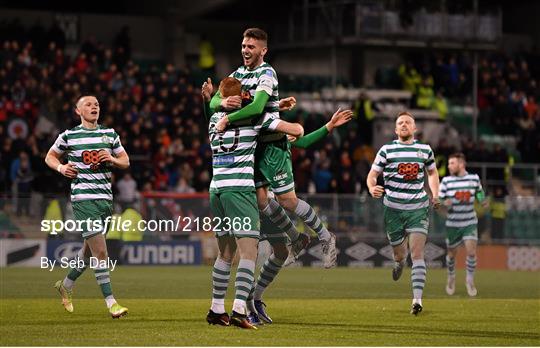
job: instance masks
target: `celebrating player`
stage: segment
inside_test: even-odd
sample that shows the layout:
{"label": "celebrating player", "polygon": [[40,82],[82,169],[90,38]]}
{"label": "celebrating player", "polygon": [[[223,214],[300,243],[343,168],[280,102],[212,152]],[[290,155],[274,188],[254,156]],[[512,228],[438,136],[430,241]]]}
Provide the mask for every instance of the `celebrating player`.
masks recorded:
{"label": "celebrating player", "polygon": [[[207,316],[207,323],[227,326],[231,323],[242,328],[256,328],[247,321],[246,301],[253,287],[255,266],[260,225],[254,182],[254,168],[255,154],[259,132],[269,129],[299,137],[304,133],[301,125],[285,122],[266,114],[258,120],[245,120],[237,123],[223,132],[217,131],[216,124],[227,115],[223,112],[217,112],[209,120],[209,134],[213,155],[213,176],[210,186],[210,207],[214,217],[219,220],[215,230],[218,239],[219,255],[215,262],[212,274],[213,282],[212,304]],[[230,268],[238,245],[240,255],[235,284],[236,289],[231,318],[225,311],[224,300],[230,276]],[[240,96],[242,87],[240,81],[229,76],[220,83],[219,92],[225,97]]]}
{"label": "celebrating player", "polygon": [[[290,149],[287,139],[283,134],[270,131],[263,131],[259,137],[256,155],[255,174],[258,207],[274,223],[285,223],[288,234],[293,242],[293,248],[296,252],[308,244],[309,240],[306,235],[299,234],[281,206],[302,219],[306,225],[316,232],[321,243],[324,257],[324,267],[329,268],[336,266],[337,254],[335,245],[336,241],[335,235],[327,230],[311,206],[306,202],[296,197],[294,186]],[[244,32],[242,44],[242,54],[244,65],[240,67],[230,75],[241,81],[243,90],[248,92],[253,101],[243,108],[222,118],[216,126],[219,131],[224,130],[229,124],[258,116],[264,113],[274,118],[279,118],[279,101],[277,73],[268,63],[264,62],[264,57],[268,50],[267,45],[267,33],[257,28],[250,28]],[[217,92],[210,104],[211,109],[222,107],[237,107],[240,102],[238,98],[224,98]],[[268,198],[268,187],[271,187],[277,198],[279,204]],[[296,101],[292,100],[283,101],[292,107]]]}
{"label": "celebrating player", "polygon": [[[111,172],[111,166],[126,170],[129,166],[129,158],[121,143],[119,135],[112,129],[98,125],[100,106],[95,96],[86,95],[77,100],[75,111],[81,118],[81,125],[60,134],[54,144],[49,150],[45,159],[46,164],[71,180],[71,200],[75,219],[84,222],[81,226],[88,227],[86,221],[101,221],[101,226],[105,226],[105,222],[112,214],[113,209],[112,205]],[[128,309],[119,305],[113,296],[109,274],[106,241],[103,228],[99,230],[86,228],[82,233],[84,243],[77,255],[77,259],[83,266],[79,268],[72,268],[64,279],[56,282],[55,287],[61,295],[64,308],[69,312],[73,312],[72,295],[74,283],[88,266],[90,256],[97,258],[97,265],[94,269],[95,276],[101,290],[110,313],[113,318],[118,318],[128,313]],[[67,154],[68,164],[62,164],[60,160],[63,154]]]}
{"label": "celebrating player", "polygon": [[[296,230],[289,219],[282,218],[274,224],[271,220],[261,213],[261,240],[268,240],[272,248],[272,253],[262,266],[257,281],[248,299],[249,322],[255,325],[262,324],[261,319],[268,323],[272,323],[272,320],[266,311],[266,305],[262,300],[263,294],[267,287],[271,284],[282,268],[287,262],[291,263],[295,261],[298,254],[306,244],[298,243],[293,243],[294,250],[290,253],[287,245],[289,240],[287,231]],[[322,139],[332,132],[332,130],[350,121],[352,116],[352,111],[348,110],[338,110],[331,118],[329,122],[320,128],[300,138],[288,136],[292,146],[296,147],[305,148],[309,147]],[[201,90],[206,111],[210,110],[208,103],[210,101],[213,91],[213,85],[209,78],[203,85]],[[279,111],[288,110],[293,109],[297,101],[293,96],[279,100]],[[278,206],[278,203],[271,197],[271,203]],[[302,239],[297,237],[297,240]]]}
{"label": "celebrating player", "polygon": [[[424,171],[427,170],[429,187],[433,195],[431,198],[434,208],[438,208],[440,204],[438,199],[439,185],[439,180],[432,150],[429,145],[418,142],[414,137],[416,130],[415,120],[409,112],[400,112],[397,117],[395,131],[398,139],[384,145],[378,152],[368,175],[367,182],[370,194],[375,198],[381,198],[384,194],[384,224],[388,239],[393,248],[395,264],[392,273],[393,278],[396,282],[400,277],[407,258],[407,240],[411,252],[412,264],[411,280],[412,284],[413,298],[411,313],[415,315],[422,311],[422,296],[426,278],[426,265],[424,259],[424,247],[427,239],[428,227],[429,198],[424,189]],[[377,185],[377,177],[383,172],[384,186]]]}
{"label": "celebrating player", "polygon": [[478,175],[474,174],[469,174],[466,170],[466,162],[464,154],[460,153],[456,153],[449,156],[448,165],[450,175],[443,178],[440,187],[439,197],[447,208],[446,231],[447,256],[446,256],[448,275],[446,289],[447,295],[453,295],[455,291],[455,257],[458,247],[463,243],[465,247],[467,255],[466,262],[466,286],[469,296],[477,296],[477,291],[474,281],[474,274],[476,266],[476,249],[478,237],[477,226],[478,221],[474,207],[475,198],[485,206],[488,204]]}

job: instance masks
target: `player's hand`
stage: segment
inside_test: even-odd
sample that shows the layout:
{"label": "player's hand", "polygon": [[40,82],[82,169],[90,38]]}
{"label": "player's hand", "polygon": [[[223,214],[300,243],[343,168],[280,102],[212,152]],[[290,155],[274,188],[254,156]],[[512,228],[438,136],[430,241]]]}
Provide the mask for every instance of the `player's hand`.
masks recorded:
{"label": "player's hand", "polygon": [[216,131],[221,133],[224,132],[228,124],[229,124],[228,115],[226,115],[220,119],[216,125]]}
{"label": "player's hand", "polygon": [[377,185],[373,187],[369,190],[369,192],[373,198],[380,198],[383,196],[384,192],[384,188],[381,186],[379,185]]}
{"label": "player's hand", "polygon": [[296,142],[294,141],[298,140],[298,138],[291,135],[287,135],[287,137],[288,141],[292,143],[292,142]]}
{"label": "player's hand", "polygon": [[78,170],[75,165],[76,164],[71,163],[67,163],[67,164],[61,166],[59,170],[62,175],[72,179],[76,178],[78,174]]}
{"label": "player's hand", "polygon": [[331,119],[327,124],[327,127],[330,132],[333,128],[336,128],[348,122],[352,119],[353,113],[351,110],[344,110],[338,109],[333,115]]}
{"label": "player's hand", "polygon": [[440,201],[439,197],[432,197],[432,203],[433,207],[435,210],[439,209],[441,205],[441,201]]}
{"label": "player's hand", "polygon": [[279,100],[279,111],[288,111],[293,109],[296,105],[296,101],[295,97],[294,97],[290,96],[292,97],[287,97]]}
{"label": "player's hand", "polygon": [[213,92],[213,86],[212,82],[210,78],[207,78],[207,81],[203,83],[201,90],[201,92],[203,99],[205,102],[209,102],[211,99]]}
{"label": "player's hand", "polygon": [[100,150],[98,154],[98,161],[101,163],[108,163],[113,164],[114,162],[114,158],[108,151],[104,150]]}
{"label": "player's hand", "polygon": [[242,102],[241,96],[231,96],[229,97],[223,98],[221,102],[221,107],[226,110],[240,109]]}

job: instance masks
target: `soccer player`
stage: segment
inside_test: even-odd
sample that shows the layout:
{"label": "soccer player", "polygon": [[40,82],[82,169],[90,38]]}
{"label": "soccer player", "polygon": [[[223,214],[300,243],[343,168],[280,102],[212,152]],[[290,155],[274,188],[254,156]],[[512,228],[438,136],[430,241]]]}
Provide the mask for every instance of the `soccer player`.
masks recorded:
{"label": "soccer player", "polygon": [[[295,252],[302,249],[308,244],[309,240],[305,234],[299,234],[282,207],[302,219],[317,235],[322,244],[325,268],[335,267],[337,261],[336,238],[334,234],[328,231],[311,206],[306,202],[297,198],[294,188],[294,182],[289,144],[286,137],[282,134],[270,131],[263,131],[260,136],[256,154],[255,179],[257,190],[257,200],[259,208],[265,216],[275,223],[286,220],[287,232],[293,242],[293,248]],[[219,131],[223,130],[231,123],[259,116],[263,113],[268,114],[274,118],[279,118],[279,100],[277,75],[274,69],[264,61],[264,57],[268,50],[267,45],[267,33],[257,28],[250,28],[243,33],[242,49],[243,65],[230,75],[241,81],[243,90],[248,92],[253,101],[243,108],[222,118],[216,126]],[[232,104],[238,104],[238,100],[223,97],[217,92],[210,104],[210,108],[228,107]],[[279,204],[274,204],[272,200],[268,200],[268,187],[271,187],[278,200]],[[289,105],[294,105],[294,100],[288,100]]]}
{"label": "soccer player", "polygon": [[[71,199],[75,220],[84,222],[80,225],[83,230],[82,235],[84,242],[77,255],[77,259],[82,266],[78,268],[72,268],[64,279],[56,282],[55,287],[61,295],[63,305],[66,311],[73,312],[72,294],[75,281],[85,270],[89,266],[90,256],[97,258],[98,262],[94,270],[95,276],[112,318],[120,318],[128,313],[128,309],[118,304],[113,295],[108,266],[108,257],[104,230],[106,220],[112,216],[113,208],[112,203],[111,174],[111,167],[125,169],[129,168],[129,158],[121,143],[119,135],[112,129],[104,127],[98,124],[100,109],[99,103],[95,96],[85,94],[76,101],[75,113],[81,117],[81,124],[60,134],[55,142],[46,155],[45,161],[48,166],[71,180]],[[60,160],[67,153],[68,164],[62,164]],[[100,222],[103,229],[95,229],[95,222]],[[86,221],[93,221],[89,227]]]}
{"label": "soccer player", "polygon": [[[261,269],[257,280],[255,286],[248,299],[249,322],[255,325],[262,324],[261,318],[265,323],[272,323],[272,320],[266,311],[266,305],[262,300],[263,294],[267,287],[271,284],[282,268],[289,263],[293,263],[304,246],[298,242],[292,246],[302,246],[295,252],[290,253],[287,245],[289,240],[287,232],[295,228],[287,225],[292,223],[289,219],[281,218],[275,224],[271,221],[263,214],[261,214],[261,240],[268,240],[272,248],[272,253]],[[291,142],[291,146],[303,148],[309,147],[324,138],[336,128],[350,121],[352,116],[352,111],[348,110],[338,110],[331,118],[329,122],[320,128],[300,138],[288,136]],[[203,85],[201,91],[206,110],[210,110],[208,103],[210,101],[213,90],[212,82],[209,78]],[[290,97],[280,100],[280,112],[284,109],[292,109],[296,103],[295,97]],[[270,203],[275,205],[279,204],[271,197]]]}
{"label": "soccer player", "polygon": [[[212,304],[206,319],[209,324],[227,325],[232,324],[239,327],[249,329],[256,328],[247,321],[246,301],[252,289],[260,232],[260,225],[254,181],[254,170],[255,154],[259,132],[269,129],[299,137],[304,133],[301,125],[285,122],[266,114],[258,119],[246,120],[237,123],[222,133],[217,130],[216,125],[227,113],[217,112],[209,120],[209,134],[212,152],[213,177],[210,186],[210,207],[214,217],[218,219],[215,231],[218,241],[219,255],[215,262],[212,274],[213,282]],[[235,283],[236,290],[231,317],[225,312],[224,300],[229,281],[231,265],[238,246],[240,256]],[[219,90],[224,97],[239,96],[242,88],[240,81],[228,76],[220,83]]]}
{"label": "soccer player", "polygon": [[469,174],[466,170],[466,160],[463,153],[455,153],[449,156],[448,162],[449,176],[444,177],[441,183],[439,197],[447,208],[446,232],[447,256],[446,256],[448,275],[446,289],[447,295],[453,295],[455,291],[455,257],[458,247],[463,243],[465,247],[467,255],[466,262],[466,287],[469,296],[477,296],[477,290],[474,283],[474,274],[476,266],[476,249],[478,237],[477,226],[478,221],[474,207],[474,202],[476,198],[485,208],[489,203],[486,198],[478,174]]}
{"label": "soccer player", "polygon": [[[424,259],[424,247],[427,239],[428,229],[429,198],[424,189],[424,171],[427,170],[428,182],[432,194],[431,201],[436,210],[440,204],[438,197],[439,189],[439,180],[433,152],[429,145],[418,142],[414,137],[416,130],[415,120],[410,112],[400,112],[396,120],[395,132],[398,139],[382,146],[378,152],[368,175],[367,182],[370,194],[375,198],[381,198],[384,194],[384,222],[386,234],[393,249],[395,263],[392,273],[393,278],[396,282],[401,276],[408,252],[407,243],[411,252],[412,266],[411,278],[413,295],[411,314],[416,315],[422,311],[422,296],[426,278],[426,265]],[[377,178],[383,172],[384,186],[377,185]]]}

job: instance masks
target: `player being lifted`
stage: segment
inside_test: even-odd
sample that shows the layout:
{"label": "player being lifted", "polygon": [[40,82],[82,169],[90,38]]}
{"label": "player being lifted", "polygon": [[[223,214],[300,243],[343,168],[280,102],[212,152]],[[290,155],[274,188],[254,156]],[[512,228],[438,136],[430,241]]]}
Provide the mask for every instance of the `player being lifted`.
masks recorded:
{"label": "player being lifted", "polygon": [[446,290],[448,295],[453,295],[455,291],[455,257],[458,247],[463,243],[465,247],[467,255],[466,262],[466,286],[469,296],[477,296],[477,290],[474,283],[474,274],[476,266],[476,249],[478,237],[477,226],[478,221],[474,207],[474,202],[476,198],[485,208],[489,202],[486,198],[478,175],[474,174],[469,174],[466,170],[466,162],[464,154],[460,153],[456,153],[449,156],[448,162],[449,176],[444,177],[441,183],[439,196],[441,200],[447,208],[446,233],[447,254],[446,258],[448,274]]}
{"label": "player being lifted", "polygon": [[[324,267],[329,268],[336,266],[337,253],[335,244],[336,239],[334,234],[329,232],[310,205],[296,196],[295,192],[289,143],[283,134],[270,131],[263,131],[259,137],[255,160],[255,181],[257,189],[257,200],[259,208],[271,221],[284,227],[293,242],[293,252],[297,253],[308,244],[310,238],[303,234],[299,234],[282,207],[299,217],[310,228],[316,232],[321,243],[324,256]],[[277,74],[271,66],[263,60],[268,50],[267,45],[267,35],[263,30],[256,28],[250,28],[243,33],[242,49],[243,65],[230,75],[242,81],[242,91],[247,91],[253,100],[249,105],[222,118],[216,126],[218,130],[222,131],[231,123],[259,116],[264,113],[273,118],[279,118],[279,102]],[[217,92],[212,99],[210,107],[214,109],[222,107],[229,108],[233,105],[237,106],[239,101],[229,98],[224,98]],[[271,187],[279,203],[268,199],[268,187]],[[290,99],[283,102],[294,106],[294,100]]]}
{"label": "player being lifted", "polygon": [[[278,274],[288,256],[290,256],[288,246],[289,239],[286,231],[291,229],[287,227],[288,222],[284,219],[275,224],[268,219],[265,215],[261,214],[261,236],[260,240],[268,240],[272,248],[272,253],[261,269],[253,290],[248,298],[249,321],[256,326],[262,323],[261,318],[268,323],[272,323],[272,320],[265,310],[266,306],[262,300],[263,293],[266,289],[273,281]],[[324,126],[300,138],[290,137],[292,147],[306,148],[319,141],[331,133],[333,129],[338,127],[350,121],[352,116],[352,111],[348,110],[338,110]],[[205,110],[209,111],[209,103],[214,89],[212,82],[209,78],[203,85],[201,89]],[[288,110],[292,109],[296,103],[295,97],[291,97],[280,100],[279,111]],[[274,204],[278,204],[273,198]]]}
{"label": "player being lifted", "polygon": [[[226,114],[222,111],[211,116],[209,123],[209,134],[212,152],[213,177],[210,186],[210,207],[213,215],[218,222],[215,232],[218,240],[219,255],[215,262],[212,274],[213,284],[212,304],[206,319],[209,324],[227,325],[231,323],[242,328],[256,328],[247,321],[246,301],[253,287],[255,267],[258,247],[260,223],[254,181],[254,166],[256,149],[259,132],[267,129],[292,135],[297,137],[303,134],[303,126],[282,121],[267,114],[257,119],[247,119],[236,123],[224,132],[217,131],[216,125]],[[229,281],[231,265],[238,246],[240,256],[235,283],[236,292],[231,317],[225,312],[224,301]],[[241,95],[241,81],[228,76],[220,83],[219,92],[225,97]]]}
{"label": "player being lifted", "polygon": [[[398,139],[381,147],[377,154],[367,179],[367,184],[371,195],[375,198],[381,198],[384,194],[384,224],[386,233],[393,250],[395,263],[392,273],[393,278],[396,282],[401,276],[408,252],[407,243],[411,252],[412,266],[411,278],[413,297],[411,313],[415,315],[422,311],[422,295],[426,279],[426,265],[424,259],[424,247],[427,239],[428,227],[429,198],[424,189],[424,171],[427,170],[429,188],[433,194],[431,198],[434,208],[438,208],[440,204],[438,199],[439,185],[439,180],[432,150],[429,145],[418,142],[414,137],[416,130],[415,120],[409,112],[400,112],[397,117],[395,131]],[[383,172],[384,186],[377,185],[377,178]]]}
{"label": "player being lifted", "polygon": [[[98,125],[100,107],[96,97],[89,95],[84,95],[76,102],[75,113],[81,117],[81,125],[61,133],[46,155],[45,162],[52,169],[57,171],[71,180],[71,199],[75,220],[86,222],[81,225],[83,229],[87,226],[86,221],[100,221],[103,227],[107,218],[111,216],[113,211],[111,181],[111,166],[126,170],[129,166],[129,158],[121,143],[119,135],[112,129]],[[73,312],[72,295],[74,283],[89,265],[90,256],[95,257],[100,261],[94,271],[97,282],[100,287],[109,311],[113,318],[118,318],[128,313],[128,309],[119,305],[113,296],[109,272],[108,266],[108,258],[105,235],[102,230],[85,229],[82,233],[84,242],[76,257],[84,265],[80,268],[71,268],[64,280],[56,282],[55,287],[61,295],[64,308],[69,312]],[[68,164],[62,164],[60,160],[63,154],[67,154]]]}

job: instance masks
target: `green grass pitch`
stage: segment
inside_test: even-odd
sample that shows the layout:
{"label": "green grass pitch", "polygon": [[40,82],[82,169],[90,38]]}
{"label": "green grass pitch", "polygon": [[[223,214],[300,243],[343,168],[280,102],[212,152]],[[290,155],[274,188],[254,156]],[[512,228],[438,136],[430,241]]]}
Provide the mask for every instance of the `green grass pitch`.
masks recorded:
{"label": "green grass pitch", "polygon": [[[268,290],[265,299],[275,324],[262,326],[258,331],[226,327],[209,326],[204,320],[210,301],[210,267],[120,267],[111,274],[114,293],[120,303],[130,309],[129,316],[113,321],[108,314],[92,272],[87,271],[77,282],[74,295],[75,312],[71,314],[64,311],[52,284],[63,277],[66,271],[61,269],[53,271],[23,268],[0,268],[0,345],[108,346],[119,345],[141,346],[145,345],[230,346],[302,346],[395,345],[432,346],[447,345],[501,346],[540,345],[540,274],[531,272],[477,271],[478,298],[469,298],[466,294],[463,271],[458,271],[456,295],[449,297],[444,293],[445,270],[428,270],[423,312],[417,317],[410,315],[410,271],[405,271],[400,281],[392,282],[389,269],[352,269],[343,268],[327,270],[300,268],[284,269],[275,282]],[[230,309],[232,301],[230,295],[225,306]],[[234,292],[231,284],[229,295]]]}

